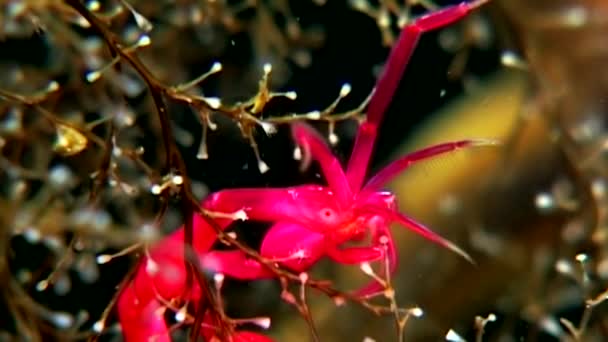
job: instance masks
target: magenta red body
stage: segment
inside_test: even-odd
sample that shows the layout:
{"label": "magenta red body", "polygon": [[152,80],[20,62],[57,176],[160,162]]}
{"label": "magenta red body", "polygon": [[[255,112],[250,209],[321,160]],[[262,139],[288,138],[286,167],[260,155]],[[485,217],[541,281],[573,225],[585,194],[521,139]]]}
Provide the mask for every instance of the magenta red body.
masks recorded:
{"label": "magenta red body", "polygon": [[[319,134],[306,124],[296,123],[292,125],[293,138],[304,159],[318,161],[327,184],[312,184],[283,188],[262,188],[230,189],[211,194],[201,204],[207,210],[229,214],[239,213],[233,217],[272,224],[261,244],[260,255],[296,272],[304,272],[325,256],[341,264],[358,264],[381,260],[389,263],[390,272],[394,271],[397,265],[396,250],[389,229],[390,224],[396,223],[468,258],[462,250],[414,220],[399,212],[394,196],[382,190],[383,186],[410,165],[418,161],[468,146],[488,144],[486,140],[464,140],[432,146],[407,155],[389,164],[365,183],[368,166],[382,117],[394,95],[403,72],[422,33],[445,26],[461,18],[486,1],[474,1],[445,8],[422,17],[404,28],[390,55],[370,101],[365,122],[360,125],[351,157],[345,170]],[[187,287],[182,227],[161,241],[143,257],[132,279],[119,296],[117,311],[126,341],[170,341],[170,328],[165,321],[164,310],[174,310],[187,304],[196,305],[202,294],[199,286]],[[240,279],[250,280],[273,277],[273,273],[238,250],[212,250],[217,234],[199,216],[194,219],[193,248],[202,266],[206,271]],[[250,332],[234,332],[233,341],[268,341],[268,337]],[[370,295],[382,289],[379,283],[373,282],[358,291],[361,296]],[[368,242],[360,247],[343,247],[344,243],[354,240]],[[213,327],[205,326],[202,330],[208,340],[213,338]],[[222,219],[217,222],[225,229],[232,221],[228,219]]]}

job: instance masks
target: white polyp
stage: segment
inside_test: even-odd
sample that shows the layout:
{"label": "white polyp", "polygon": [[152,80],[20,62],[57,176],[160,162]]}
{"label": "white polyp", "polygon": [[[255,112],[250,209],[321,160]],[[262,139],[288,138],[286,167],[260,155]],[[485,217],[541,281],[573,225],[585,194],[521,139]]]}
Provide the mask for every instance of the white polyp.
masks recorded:
{"label": "white polyp", "polygon": [[268,165],[265,162],[261,160],[259,161],[258,162],[258,168],[260,172],[261,173],[263,174],[267,172],[269,169]]}
{"label": "white polyp", "polygon": [[462,337],[457,333],[454,330],[450,329],[447,333],[445,337],[446,341],[455,342],[465,342],[464,338]]}
{"label": "white polyp", "polygon": [[293,155],[294,160],[296,160],[298,161],[302,159],[302,151],[300,147],[299,146],[294,148]]}
{"label": "white polyp", "polygon": [[208,154],[207,147],[205,139],[201,139],[201,143],[200,143],[198,151],[196,156],[198,160],[199,159],[206,160],[209,156]]}
{"label": "white polyp", "polygon": [[161,185],[155,184],[150,189],[152,194],[157,195],[161,194],[163,187]]}
{"label": "white polyp", "polygon": [[239,220],[244,221],[248,219],[248,217],[247,213],[243,210],[242,209],[237,211],[233,214],[233,217],[237,220]]}
{"label": "white polyp", "polygon": [[587,254],[583,253],[578,253],[575,258],[579,263],[583,263],[587,261],[589,258]]}
{"label": "white polyp", "polygon": [[223,66],[220,62],[214,62],[211,67],[210,70],[211,73],[216,73],[222,70]]}
{"label": "white polyp", "polygon": [[554,317],[546,316],[542,318],[541,318],[538,324],[540,324],[539,325],[543,331],[553,336],[558,338],[563,337],[564,331],[559,323]]}
{"label": "white polyp", "polygon": [[104,330],[105,326],[105,322],[102,320],[95,322],[92,327],[92,330],[97,333],[101,333]]}
{"label": "white polyp", "polygon": [[251,324],[252,323],[260,327],[265,330],[269,329],[271,325],[271,319],[268,317],[259,317],[261,318],[256,318],[251,320]]}
{"label": "white polyp", "polygon": [[88,1],[86,4],[86,6],[88,10],[93,12],[98,11],[101,7],[101,5],[99,1],[91,0],[93,1]]}
{"label": "white polyp", "polygon": [[114,145],[112,149],[112,153],[114,157],[121,157],[123,153],[122,149],[119,147],[115,145]]}
{"label": "white polyp", "polygon": [[227,235],[227,236],[233,239],[237,239],[237,235],[236,232],[229,232],[225,234]]}
{"label": "white polyp", "polygon": [[272,70],[272,64],[268,63],[266,63],[263,65],[263,69],[265,74],[269,74]]}
{"label": "white polyp", "polygon": [[510,50],[505,50],[501,55],[501,64],[507,67],[521,68],[525,68],[525,63],[515,52]]}
{"label": "white polyp", "polygon": [[377,19],[378,26],[383,27],[381,28],[386,28],[390,26],[390,17],[388,12],[386,11],[381,11],[378,16]]}
{"label": "white polyp", "polygon": [[535,200],[535,206],[539,209],[545,211],[549,210],[553,208],[555,204],[553,197],[550,193],[544,192],[536,195]]}
{"label": "white polyp", "polygon": [[214,123],[210,118],[210,114],[206,116],[207,125],[210,130],[215,131],[217,128],[217,124]]}
{"label": "white polyp", "polygon": [[368,262],[363,262],[365,263],[361,263],[360,268],[364,273],[370,276],[375,276],[375,272],[373,270],[371,266]]}
{"label": "white polyp", "polygon": [[218,290],[221,289],[225,278],[224,274],[220,273],[216,273],[213,277],[215,285]]}
{"label": "white polyp", "polygon": [[83,28],[90,28],[91,25],[90,24],[87,20],[87,19],[81,16],[78,16],[75,21],[76,24]]}
{"label": "white polyp", "polygon": [[143,34],[145,35],[141,35],[137,42],[137,46],[140,47],[149,46],[151,43],[151,38],[147,35]]}
{"label": "white polyp", "polygon": [[363,341],[361,342],[376,342],[376,340],[370,337],[364,337]]}
{"label": "white polyp", "polygon": [[290,255],[289,259],[301,259],[299,260],[306,258],[308,255],[307,251],[304,249],[298,249],[297,251]]}
{"label": "white polyp", "polygon": [[284,96],[291,100],[296,100],[297,98],[297,93],[294,91],[289,91],[284,94]]}
{"label": "white polyp", "polygon": [[409,311],[411,315],[418,318],[423,316],[424,315],[424,311],[419,307],[415,307],[411,309]]}
{"label": "white polyp", "polygon": [[36,284],[36,290],[40,292],[41,292],[47,289],[49,284],[47,279],[40,281]]}
{"label": "white polyp", "polygon": [[338,307],[343,305],[347,302],[346,301],[343,296],[336,296],[332,298],[336,306],[338,306]]}
{"label": "white polyp", "polygon": [[306,118],[313,120],[317,120],[321,118],[321,112],[319,111],[312,111],[306,114],[305,113]]}
{"label": "white polyp", "polygon": [[337,135],[333,132],[332,131],[329,135],[329,141],[331,145],[336,145],[339,141],[339,139]]}
{"label": "white polyp", "polygon": [[42,237],[40,232],[37,228],[33,227],[30,227],[25,229],[23,233],[23,237],[30,243],[35,244],[33,243],[37,243],[41,240],[41,236]]}
{"label": "white polyp", "polygon": [[495,314],[492,313],[488,315],[487,320],[487,321],[491,322],[495,322],[497,318]]}
{"label": "white polyp", "polygon": [[49,83],[46,88],[47,92],[53,92],[59,89],[59,83],[53,80],[54,81],[49,82]]}
{"label": "white polyp", "polygon": [[308,273],[304,272],[303,272],[299,274],[299,278],[301,283],[304,284],[308,281],[309,277]]}
{"label": "white polyp", "polygon": [[348,83],[346,83],[342,85],[340,92],[340,97],[345,97],[351,92],[352,88],[350,84]]}
{"label": "white polyp", "polygon": [[187,307],[185,306],[181,308],[175,313],[175,320],[180,323],[184,322],[187,316]]}
{"label": "white polyp", "polygon": [[100,75],[101,77],[101,72],[96,70],[95,71],[91,71],[86,74],[85,76],[86,80],[90,83],[92,83],[99,79]]}
{"label": "white polyp", "polygon": [[221,99],[216,97],[204,97],[205,102],[213,109],[219,109],[221,105]]}
{"label": "white polyp", "polygon": [[176,175],[172,177],[172,183],[176,185],[182,185],[184,180],[182,176],[180,175]]}
{"label": "white polyp", "polygon": [[150,259],[148,259],[146,263],[145,269],[147,274],[151,276],[155,275],[159,270],[159,266],[158,265],[154,260]]}
{"label": "white polyp", "polygon": [[273,134],[277,132],[277,129],[275,125],[270,123],[265,122],[261,122],[261,124],[260,124],[262,128],[267,135],[269,135]]}
{"label": "white polyp", "polygon": [[130,8],[136,22],[137,26],[141,29],[146,32],[150,32],[153,28],[153,26],[149,20],[142,15],[136,11],[134,9]]}
{"label": "white polyp", "polygon": [[506,66],[511,66],[515,65],[518,61],[519,59],[516,54],[512,51],[508,50],[502,52],[501,57],[501,63]]}
{"label": "white polyp", "polygon": [[405,12],[406,13],[402,13],[398,16],[397,21],[397,27],[401,29],[406,25],[407,25],[410,19],[409,13]]}
{"label": "white polyp", "polygon": [[97,255],[96,260],[97,264],[104,264],[110,261],[113,257],[110,255],[107,254]]}

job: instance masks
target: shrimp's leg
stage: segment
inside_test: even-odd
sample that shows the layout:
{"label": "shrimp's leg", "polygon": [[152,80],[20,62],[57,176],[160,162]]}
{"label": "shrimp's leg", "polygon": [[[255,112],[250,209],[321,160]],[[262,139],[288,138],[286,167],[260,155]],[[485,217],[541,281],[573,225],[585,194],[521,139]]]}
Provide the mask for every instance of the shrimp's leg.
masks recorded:
{"label": "shrimp's leg", "polygon": [[[260,255],[270,262],[275,262],[295,271],[305,271],[321,258],[325,251],[324,235],[313,232],[297,224],[280,222],[272,226],[266,235],[262,243]],[[213,251],[204,255],[201,262],[204,269],[242,280],[269,278],[276,276],[269,269],[257,261],[250,258],[240,250],[232,250],[228,251]]]}
{"label": "shrimp's leg", "polygon": [[376,82],[375,89],[368,107],[366,121],[360,125],[346,173],[351,189],[356,192],[362,186],[376,139],[378,127],[394,96],[405,69],[422,34],[448,25],[463,18],[474,10],[490,0],[477,0],[469,3],[464,2],[435,11],[421,17],[403,28],[399,37],[391,51],[382,73]]}

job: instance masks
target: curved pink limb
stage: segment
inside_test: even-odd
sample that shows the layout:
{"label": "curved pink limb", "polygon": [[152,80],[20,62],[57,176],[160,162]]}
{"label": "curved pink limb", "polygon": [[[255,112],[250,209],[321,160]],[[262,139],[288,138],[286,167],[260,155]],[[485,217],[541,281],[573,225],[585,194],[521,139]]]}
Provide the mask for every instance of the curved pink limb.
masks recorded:
{"label": "curved pink limb", "polygon": [[[260,251],[261,256],[269,260],[279,263],[296,272],[307,270],[323,256],[325,251],[324,235],[309,230],[297,224],[280,222],[272,226],[265,236]],[[230,250],[228,251],[210,251],[202,257],[201,265],[206,270],[223,274],[237,279],[244,280],[270,278],[277,276],[263,265],[247,256],[241,250]]]}
{"label": "curved pink limb", "polygon": [[340,163],[331,151],[323,138],[311,127],[303,123],[297,122],[292,125],[292,134],[297,144],[301,149],[302,153],[302,158],[305,164],[310,157],[318,161],[329,187],[335,192],[338,199],[341,204],[347,205],[352,201],[353,195],[350,186]]}
{"label": "curved pink limb", "polygon": [[473,264],[473,260],[470,255],[463,250],[452,242],[442,237],[425,226],[419,223],[412,219],[407,216],[397,212],[394,212],[394,217],[396,222],[409,229],[419,234],[425,238],[443,247],[448,249],[464,258],[469,262]]}
{"label": "curved pink limb", "polygon": [[366,206],[365,209],[376,214],[392,221],[398,223],[404,227],[409,229],[420,235],[426,239],[435,243],[442,247],[446,248],[459,255],[471,263],[474,263],[472,258],[462,249],[452,242],[444,238],[427,227],[420,223],[394,210],[386,208],[370,206]]}
{"label": "curved pink limb", "polygon": [[326,250],[325,237],[323,234],[315,232],[298,224],[283,222],[279,222],[272,226],[265,236],[261,246],[261,255],[268,259],[276,261],[289,268],[295,271],[302,271],[306,270],[316,263],[324,254]]}
{"label": "curved pink limb", "polygon": [[211,195],[204,201],[203,206],[208,210],[226,213],[233,213],[241,211],[246,215],[245,219],[263,222],[287,222],[294,223],[320,231],[336,224],[344,219],[340,214],[339,206],[333,192],[326,187],[315,185],[304,185],[294,187],[273,189],[268,188],[235,189],[223,190]]}
{"label": "curved pink limb", "polygon": [[119,319],[122,329],[123,337],[125,341],[148,341],[153,340],[161,342],[171,342],[169,331],[169,327],[167,327],[163,313],[163,306],[156,300],[141,301],[133,286],[127,286],[121,294],[117,302]]}
{"label": "curved pink limb", "polygon": [[[254,188],[221,190],[208,196],[203,203],[203,207],[208,210],[225,213],[234,213],[241,211],[245,214],[247,220],[253,220],[265,222],[275,222],[297,217],[301,214],[302,208],[302,202],[299,195],[305,192],[309,193],[308,188],[321,188],[318,186],[300,186],[302,187],[284,188]],[[321,193],[319,197],[324,197]]]}
{"label": "curved pink limb", "polygon": [[200,295],[200,289],[194,284],[190,290],[186,291],[186,272],[184,266],[183,258],[176,258],[177,253],[170,252],[164,255],[158,253],[153,257],[145,257],[139,266],[131,283],[125,286],[117,301],[117,310],[125,341],[149,341],[149,340],[170,342],[170,329],[166,324],[164,316],[165,308],[165,303],[175,299],[190,300],[196,303]]}
{"label": "curved pink limb", "polygon": [[395,94],[404,71],[420,38],[423,33],[446,26],[464,17],[472,10],[487,2],[489,0],[480,0],[469,3],[464,2],[432,12],[417,19],[412,23],[404,27],[397,41],[391,50],[383,71],[378,79],[367,110],[366,122],[360,125],[346,173],[350,186],[353,191],[360,189],[365,178],[370,158],[373,151],[378,127]]}
{"label": "curved pink limb", "polygon": [[215,273],[219,273],[236,279],[245,280],[271,278],[275,276],[274,274],[263,265],[256,261],[250,258],[240,250],[229,250],[227,251],[210,251],[204,255],[201,261],[201,265],[204,269]]}
{"label": "curved pink limb", "polygon": [[252,332],[246,331],[238,331],[234,334],[232,342],[273,342],[273,340],[267,336]]}
{"label": "curved pink limb", "polygon": [[[171,342],[170,332],[171,328],[167,326],[164,315],[167,302],[176,305],[183,305],[190,303],[197,305],[202,293],[200,288],[195,282],[191,288],[187,288],[186,277],[186,270],[184,266],[183,249],[184,244],[178,239],[180,232],[174,234],[160,243],[142,260],[131,283],[125,287],[118,298],[117,307],[118,314],[123,333],[124,340],[128,342],[151,341]],[[245,331],[235,331],[231,337],[231,341],[251,341],[268,342],[272,340],[263,335]],[[218,252],[197,252],[198,258],[204,268],[209,261],[208,255]],[[212,330],[208,325],[203,327],[201,334],[213,337]],[[240,258],[228,258],[224,257],[225,261],[234,261],[238,264],[244,260]]]}
{"label": "curved pink limb", "polygon": [[478,140],[462,140],[438,144],[415,151],[404,156],[392,162],[383,168],[368,181],[361,192],[373,192],[377,191],[396,176],[411,165],[423,160],[424,160],[455,151],[460,149],[469,147],[495,144],[494,140],[480,139]]}
{"label": "curved pink limb", "polygon": [[[125,341],[146,341],[150,340],[170,342],[170,328],[166,325],[164,317],[165,304],[172,300],[197,302],[201,295],[201,291],[197,284],[188,289],[186,282],[187,276],[184,257],[184,228],[183,226],[159,242],[147,252],[140,262],[131,281],[124,288],[118,298],[117,305],[118,318],[122,328]],[[193,241],[192,248],[200,258],[212,245],[216,238],[215,232],[200,216],[195,215],[193,225]]]}
{"label": "curved pink limb", "polygon": [[360,264],[364,262],[369,262],[378,260],[384,257],[384,251],[379,247],[350,247],[345,249],[333,248],[328,250],[328,256],[337,262],[345,264]]}

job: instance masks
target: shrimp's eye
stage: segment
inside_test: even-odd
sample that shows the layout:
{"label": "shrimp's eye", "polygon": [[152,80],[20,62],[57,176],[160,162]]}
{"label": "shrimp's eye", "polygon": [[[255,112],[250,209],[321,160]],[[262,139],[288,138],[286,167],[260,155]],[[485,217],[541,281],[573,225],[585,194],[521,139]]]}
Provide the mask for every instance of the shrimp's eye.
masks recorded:
{"label": "shrimp's eye", "polygon": [[334,219],[336,215],[334,210],[333,210],[329,208],[324,208],[320,210],[321,218],[325,220],[330,220]]}

